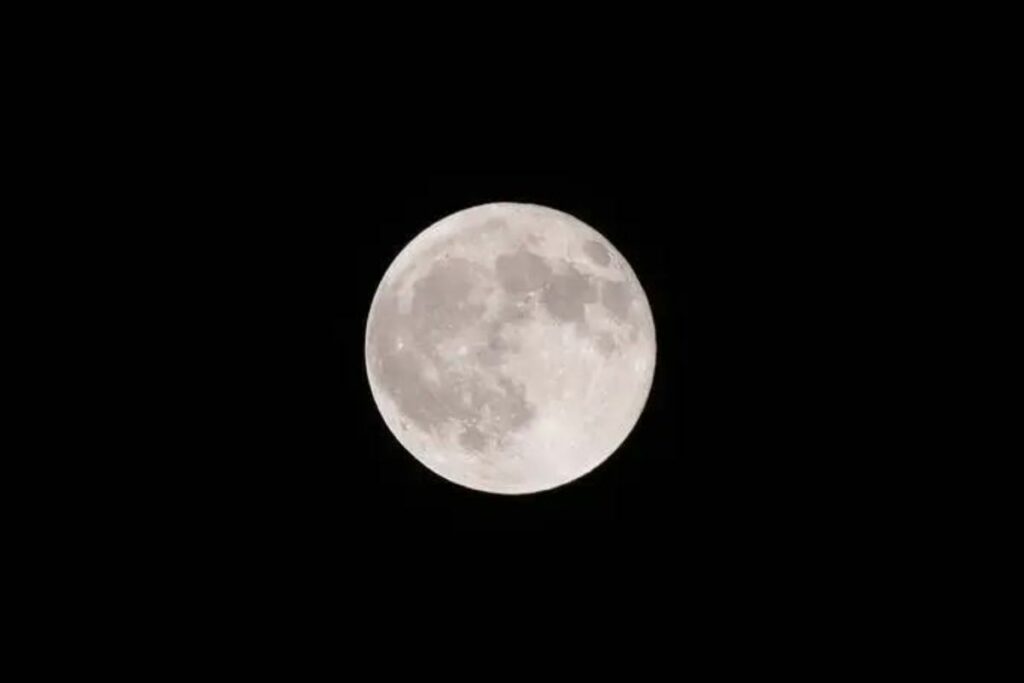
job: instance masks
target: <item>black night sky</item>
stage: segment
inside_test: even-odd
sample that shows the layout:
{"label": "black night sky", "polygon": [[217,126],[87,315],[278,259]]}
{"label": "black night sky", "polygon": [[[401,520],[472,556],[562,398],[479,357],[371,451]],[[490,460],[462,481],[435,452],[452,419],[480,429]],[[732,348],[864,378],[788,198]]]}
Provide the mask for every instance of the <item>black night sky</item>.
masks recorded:
{"label": "black night sky", "polygon": [[[619,169],[607,172],[375,172],[340,178],[313,178],[301,174],[269,194],[241,187],[239,202],[255,202],[231,238],[215,245],[232,264],[219,288],[223,301],[209,302],[214,325],[230,330],[220,356],[227,392],[217,418],[230,422],[222,449],[206,464],[217,491],[230,490],[240,501],[272,524],[285,518],[300,528],[355,524],[359,528],[402,526],[433,520],[443,525],[543,523],[550,520],[675,526],[697,518],[722,520],[748,508],[769,467],[757,426],[736,407],[760,399],[748,384],[750,359],[767,346],[750,334],[772,335],[773,328],[751,329],[744,313],[756,294],[756,282],[737,279],[737,266],[757,252],[752,225],[738,225],[728,194],[711,179],[688,175],[637,174]],[[367,384],[363,347],[366,321],[373,293],[390,262],[413,236],[443,216],[465,207],[493,201],[532,202],[567,211],[600,230],[629,260],[645,288],[657,326],[658,356],[653,386],[646,408],[630,437],[612,457],[586,477],[552,491],[526,496],[497,496],[464,489],[435,476],[401,448],[379,416]]]}

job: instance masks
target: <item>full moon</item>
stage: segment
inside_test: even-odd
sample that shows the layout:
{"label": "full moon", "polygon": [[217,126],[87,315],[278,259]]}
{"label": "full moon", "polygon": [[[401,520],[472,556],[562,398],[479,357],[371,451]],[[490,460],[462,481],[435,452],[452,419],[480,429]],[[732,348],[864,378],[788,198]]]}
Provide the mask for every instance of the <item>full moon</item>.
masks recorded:
{"label": "full moon", "polygon": [[449,481],[476,490],[502,494],[523,494],[555,488],[587,474],[615,452],[636,425],[652,385],[656,357],[655,326],[646,295],[628,262],[599,232],[567,213],[531,204],[494,203],[469,208],[445,217],[420,233],[399,253],[384,275],[370,306],[365,339],[366,368],[372,395],[383,420],[402,446],[426,467]]}

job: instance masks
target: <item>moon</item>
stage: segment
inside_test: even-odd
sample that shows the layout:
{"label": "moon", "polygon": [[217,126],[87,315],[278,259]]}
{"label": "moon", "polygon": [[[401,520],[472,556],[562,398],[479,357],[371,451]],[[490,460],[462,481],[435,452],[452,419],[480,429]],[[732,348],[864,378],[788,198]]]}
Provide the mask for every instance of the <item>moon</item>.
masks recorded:
{"label": "moon", "polygon": [[373,399],[388,429],[408,452],[434,473],[464,487],[497,494],[524,494],[556,488],[587,474],[614,453],[635,427],[649,395],[655,367],[656,345],[654,321],[645,292],[627,261],[601,233],[567,213],[534,204],[492,203],[457,211],[421,231],[394,259],[376,290],[367,321],[365,343],[366,368]]}

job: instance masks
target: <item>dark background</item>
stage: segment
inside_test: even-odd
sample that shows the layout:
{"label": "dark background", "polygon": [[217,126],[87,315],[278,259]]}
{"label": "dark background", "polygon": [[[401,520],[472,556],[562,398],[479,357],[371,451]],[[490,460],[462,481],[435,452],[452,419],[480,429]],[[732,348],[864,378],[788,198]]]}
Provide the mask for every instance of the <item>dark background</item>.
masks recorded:
{"label": "dark background", "polygon": [[[118,167],[125,226],[142,226],[109,247],[129,250],[131,269],[159,281],[159,296],[141,288],[135,309],[155,322],[135,333],[155,350],[139,366],[166,372],[160,406],[138,403],[162,424],[140,437],[139,448],[166,451],[169,455],[135,465],[144,484],[133,489],[139,499],[178,501],[165,520],[209,540],[271,538],[305,547],[324,535],[365,534],[372,537],[415,528],[469,533],[494,525],[552,530],[551,524],[614,525],[629,534],[688,535],[716,545],[736,535],[776,542],[775,532],[818,527],[821,508],[843,487],[834,455],[847,438],[823,429],[824,390],[837,363],[822,352],[837,331],[823,321],[837,306],[824,277],[845,260],[846,245],[864,237],[854,222],[858,194],[871,188],[834,173],[857,143],[858,129],[840,128],[815,112],[829,105],[827,94],[760,77],[757,61],[701,63],[686,75],[644,71],[608,84],[598,72],[556,71],[542,84],[477,77],[471,98],[410,66],[399,74],[373,74],[347,61],[339,72],[273,69],[273,60],[236,74],[202,67],[181,99],[133,90],[134,120]],[[632,435],[604,465],[575,483],[537,495],[506,497],[471,492],[438,478],[403,451],[378,414],[367,385],[363,347],[366,319],[375,289],[391,261],[416,234],[453,211],[491,201],[535,202],[569,212],[604,233],[631,263],[651,301],[659,351],[650,399]]]}
{"label": "dark background", "polygon": [[[803,581],[794,564],[813,572],[837,532],[837,503],[851,486],[842,479],[844,433],[829,433],[818,419],[830,402],[807,383],[809,374],[829,379],[834,359],[805,369],[823,332],[804,269],[793,269],[807,245],[808,178],[781,167],[753,172],[761,157],[741,143],[725,156],[721,145],[693,145],[687,169],[637,164],[631,155],[570,156],[561,170],[512,170],[500,163],[446,171],[421,163],[347,163],[302,143],[297,152],[204,154],[212,162],[158,183],[154,196],[137,195],[138,203],[162,218],[134,247],[134,267],[159,283],[159,296],[148,289],[131,293],[139,305],[119,348],[143,350],[132,371],[141,390],[124,395],[129,408],[115,416],[123,446],[103,471],[82,460],[105,488],[88,488],[91,503],[108,512],[100,526],[88,521],[90,538],[105,535],[137,566],[153,567],[169,600],[214,600],[246,615],[298,611],[309,628],[332,622],[367,601],[386,634],[400,627],[373,604],[394,603],[419,631],[454,604],[494,604],[514,611],[520,595],[551,596],[561,610],[584,604],[588,613],[651,604],[716,611],[749,595],[778,597],[775,581]],[[628,439],[608,460],[583,478],[551,491],[521,496],[490,495],[462,488],[433,474],[402,448],[381,419],[368,388],[364,352],[365,325],[374,293],[390,262],[415,235],[453,211],[491,201],[535,202],[569,212],[603,233],[629,261],[649,297],[657,332],[657,364],[647,406]]]}
{"label": "dark background", "polygon": [[[724,97],[727,82],[708,78],[696,100],[664,88],[656,101],[615,90],[615,106],[603,108],[611,90],[572,91],[577,82],[528,97],[402,103],[407,91],[396,87],[382,107],[366,91],[353,99],[299,75],[275,81],[275,101],[250,100],[212,78],[204,110],[170,107],[123,160],[125,224],[132,227],[130,268],[159,282],[158,294],[140,287],[136,309],[148,322],[127,339],[152,343],[138,365],[142,389],[133,409],[131,450],[155,455],[131,459],[111,476],[145,512],[143,537],[178,539],[200,557],[247,558],[264,551],[327,571],[350,562],[367,569],[375,558],[447,556],[467,557],[483,544],[532,562],[549,556],[538,548],[581,544],[626,562],[632,547],[702,556],[707,574],[724,568],[706,558],[729,558],[730,572],[752,559],[803,552],[832,537],[848,513],[836,503],[852,493],[852,471],[866,464],[843,456],[852,429],[828,429],[837,370],[849,359],[829,355],[830,342],[844,332],[825,320],[843,306],[827,276],[848,262],[846,245],[865,236],[856,216],[859,187],[824,161],[850,156],[834,132],[756,105],[785,94],[778,88]],[[402,449],[381,420],[367,385],[363,347],[366,320],[376,287],[393,258],[419,232],[453,211],[493,200],[540,203],[571,213],[603,233],[629,260],[651,302],[659,354],[647,407],[629,438],[604,464],[575,483],[535,495],[501,497],[467,490],[435,476]]]}
{"label": "dark background", "polygon": [[[187,260],[175,278],[191,302],[181,345],[168,358],[183,371],[173,385],[166,458],[138,466],[150,485],[134,488],[136,497],[158,493],[162,533],[187,547],[186,556],[233,569],[280,573],[301,592],[332,583],[334,573],[358,577],[368,589],[416,593],[436,570],[438,581],[486,587],[492,580],[549,584],[543,568],[558,565],[559,580],[579,587],[629,578],[630,596],[650,584],[682,590],[681,580],[722,588],[738,581],[775,581],[775,562],[821,562],[851,520],[863,519],[864,505],[845,506],[868,459],[846,457],[850,432],[830,430],[831,393],[817,389],[835,380],[835,360],[819,348],[829,331],[822,313],[836,301],[808,286],[807,269],[794,266],[807,252],[807,181],[791,191],[792,176],[748,178],[749,165],[719,164],[710,156],[694,156],[695,171],[679,172],[652,167],[643,172],[619,158],[583,169],[552,171],[389,169],[349,167],[347,175],[275,164],[216,187],[217,204],[236,208],[228,227],[201,221],[185,241],[204,249]],[[367,383],[363,343],[369,306],[381,278],[395,256],[420,231],[453,211],[490,201],[536,202],[569,212],[602,232],[629,260],[648,296],[656,324],[658,353],[653,385],[645,410],[628,439],[606,462],[576,482],[534,495],[498,496],[461,488],[430,472],[400,446],[379,416]],[[469,601],[474,589],[457,589]]]}
{"label": "dark background", "polygon": [[[200,403],[210,409],[199,417],[216,442],[204,444],[194,457],[210,482],[196,481],[214,515],[244,509],[264,522],[246,528],[260,533],[285,528],[289,535],[431,528],[431,533],[470,532],[496,524],[544,530],[549,522],[616,524],[642,532],[689,534],[730,527],[739,516],[752,523],[764,518],[772,482],[783,481],[784,449],[765,429],[787,387],[764,384],[781,314],[776,306],[769,326],[760,309],[768,285],[755,261],[766,258],[762,204],[719,178],[652,170],[642,174],[618,163],[608,168],[558,172],[462,171],[369,171],[340,178],[303,173],[240,187],[238,228],[208,244],[212,259],[206,276],[220,279],[201,308],[215,333],[201,342],[203,365],[216,378],[209,393],[201,392]],[[567,211],[601,231],[628,259],[645,288],[656,322],[658,353],[654,382],[645,411],[629,438],[609,460],[584,478],[552,491],[523,496],[495,496],[465,489],[437,477],[405,452],[380,418],[367,385],[363,347],[366,321],[374,291],[392,259],[420,231],[453,211],[490,201],[534,202]],[[788,503],[777,499],[768,509],[775,513]]]}
{"label": "dark background", "polygon": [[[903,418],[899,368],[872,378],[871,350],[891,348],[894,325],[916,301],[900,301],[887,320],[864,294],[889,294],[875,282],[881,266],[919,260],[895,251],[893,234],[916,221],[913,205],[895,212],[885,205],[914,179],[903,142],[931,113],[902,111],[898,96],[919,81],[920,62],[883,80],[859,71],[869,44],[859,36],[837,59],[821,59],[833,35],[819,26],[808,32],[820,45],[794,45],[770,30],[750,45],[731,19],[710,34],[701,23],[660,22],[666,35],[611,36],[577,47],[535,25],[511,41],[432,37],[428,49],[403,51],[381,38],[364,47],[325,21],[315,37],[306,22],[292,35],[212,26],[214,56],[176,35],[150,59],[87,34],[91,50],[108,50],[107,65],[69,55],[37,86],[61,99],[37,113],[55,153],[38,161],[67,184],[38,203],[70,211],[70,219],[40,219],[40,239],[83,270],[59,294],[83,313],[59,320],[54,353],[94,376],[45,386],[83,417],[39,430],[67,433],[72,444],[38,459],[68,493],[55,529],[80,544],[41,534],[40,544],[65,548],[55,582],[104,602],[109,584],[148,619],[165,614],[148,603],[157,598],[184,612],[185,633],[207,624],[217,644],[226,631],[214,617],[314,631],[310,642],[342,643],[345,620],[362,600],[374,617],[354,624],[379,645],[411,621],[417,637],[440,627],[455,598],[504,617],[537,585],[544,609],[518,634],[528,641],[536,621],[556,632],[544,642],[568,643],[572,633],[558,617],[575,613],[609,634],[670,619],[668,652],[720,635],[732,659],[735,629],[773,635],[800,594],[812,608],[806,622],[813,631],[836,594],[856,602],[893,569],[889,554],[865,558],[856,547],[908,547],[929,511],[914,508],[893,453],[915,447],[909,436],[895,442],[871,429]],[[362,345],[371,298],[389,263],[414,235],[450,212],[488,201],[532,201],[570,212],[605,234],[629,260],[650,299],[658,335],[658,358],[650,400],[631,436],[607,462],[577,482],[536,496],[502,497],[467,491],[436,477],[400,448],[378,415],[367,386]],[[663,610],[652,619],[611,616],[620,604]],[[900,527],[886,508],[887,495],[911,512]],[[419,59],[446,44],[453,54],[441,65]],[[237,48],[223,37],[243,34],[257,45]],[[745,17],[750,34],[763,33],[759,17]],[[153,41],[142,29],[127,32],[142,45]],[[419,611],[410,596],[438,603]]]}
{"label": "dark background", "polygon": [[[344,190],[317,196],[318,189],[291,187],[240,238],[236,258],[243,268],[227,272],[240,297],[223,310],[243,314],[236,323],[248,328],[226,352],[249,368],[251,393],[233,391],[253,413],[227,411],[240,422],[241,445],[237,458],[249,462],[256,483],[270,484],[284,505],[310,508],[309,514],[333,516],[335,510],[356,513],[370,524],[411,523],[429,516],[453,524],[489,521],[540,520],[550,517],[607,521],[634,514],[682,515],[693,489],[696,453],[686,454],[693,410],[694,360],[688,337],[688,310],[702,285],[694,269],[703,267],[699,231],[685,212],[681,180],[580,173],[514,173],[483,170],[474,172],[372,173],[345,182]],[[607,463],[579,481],[550,492],[525,496],[495,496],[464,489],[435,476],[402,449],[381,420],[367,385],[363,345],[369,306],[381,277],[397,253],[420,231],[455,210],[490,201],[534,202],[565,210],[601,230],[629,259],[647,291],[657,326],[659,358],[649,404],[631,437]]]}

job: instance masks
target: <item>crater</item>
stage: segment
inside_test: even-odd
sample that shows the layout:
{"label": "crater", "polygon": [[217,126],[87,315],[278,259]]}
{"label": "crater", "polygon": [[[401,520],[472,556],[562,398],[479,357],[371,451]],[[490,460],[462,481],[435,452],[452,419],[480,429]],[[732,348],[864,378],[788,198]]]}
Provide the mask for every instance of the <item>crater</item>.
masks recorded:
{"label": "crater", "polygon": [[424,372],[426,367],[416,351],[410,350],[398,351],[389,353],[378,348],[381,358],[378,374],[381,385],[398,405],[402,414],[410,421],[425,429],[438,425],[445,417],[445,406],[435,398],[436,385],[431,385]]}
{"label": "crater", "polygon": [[508,352],[514,350],[514,347],[500,334],[500,327],[493,330],[486,342],[482,347],[476,350],[475,354],[478,361],[481,365],[490,367],[500,365],[503,361]]}
{"label": "crater", "polygon": [[499,423],[503,432],[508,430],[514,431],[523,427],[533,419],[536,409],[526,399],[524,386],[513,382],[506,377],[500,377],[497,382],[503,391],[492,393],[493,401],[487,402],[491,412],[491,421]]}
{"label": "crater", "polygon": [[490,218],[481,224],[478,230],[481,233],[487,233],[505,230],[508,228],[508,224],[506,220],[502,218]]}
{"label": "crater", "polygon": [[479,280],[477,272],[479,266],[463,258],[452,257],[436,262],[429,272],[413,285],[414,290],[411,322],[414,328],[434,337],[441,331],[454,331],[465,327],[483,315],[484,307],[482,303],[471,300],[471,295]]}
{"label": "crater", "polygon": [[596,264],[600,266],[607,266],[610,262],[610,255],[606,247],[598,241],[590,240],[583,245],[583,250],[587,257]]}
{"label": "crater", "polygon": [[[503,376],[498,378],[497,386],[486,384],[482,375],[475,373],[460,373],[449,368],[442,369],[438,382],[431,382],[423,372],[427,365],[423,357],[411,352],[396,352],[385,356],[377,374],[382,388],[395,402],[402,416],[425,432],[438,434],[445,423],[454,420],[471,423],[481,433],[516,431],[529,423],[536,411],[527,401],[524,389]],[[480,441],[475,436],[469,436],[475,443]]]}
{"label": "crater", "polygon": [[570,267],[566,274],[553,276],[545,287],[542,296],[542,302],[550,314],[557,319],[564,322],[575,322],[584,323],[585,304],[596,302],[597,295],[590,278]]}
{"label": "crater", "polygon": [[401,337],[400,323],[401,319],[398,302],[393,292],[383,292],[374,306],[374,310],[369,321],[367,338],[369,355],[374,363],[380,363],[381,350],[389,346],[395,346]]}
{"label": "crater", "polygon": [[496,274],[503,289],[510,294],[521,294],[540,289],[548,281],[552,274],[551,268],[543,258],[525,249],[521,249],[513,254],[504,254],[499,256],[496,261]]}
{"label": "crater", "polygon": [[602,332],[597,336],[596,346],[599,352],[606,357],[611,355],[617,348],[612,335],[606,332]]}
{"label": "crater", "polygon": [[488,443],[488,439],[479,429],[474,426],[469,426],[462,431],[458,439],[460,444],[468,450],[475,452],[480,452],[484,450]]}
{"label": "crater", "polygon": [[621,321],[628,318],[631,306],[635,298],[631,286],[625,282],[604,281],[601,290],[601,302],[610,313],[617,319]]}
{"label": "crater", "polygon": [[[444,359],[427,336],[417,337],[414,325],[433,325],[445,315],[463,315],[457,307],[441,315],[434,301],[421,299],[425,292],[433,294],[445,291],[454,296],[447,288],[462,279],[457,265],[456,270],[436,269],[431,274],[431,279],[416,291],[421,296],[412,312],[404,315],[400,313],[394,295],[390,294],[379,301],[369,326],[368,347],[369,371],[379,387],[394,401],[402,420],[423,432],[438,435],[444,433],[446,424],[454,420],[473,427],[459,437],[459,443],[469,450],[484,450],[493,436],[522,428],[534,417],[535,409],[526,401],[525,388],[500,374],[495,381],[487,378],[515,345],[503,338],[497,326],[476,353],[480,364],[475,367]],[[400,338],[411,341],[401,344],[395,342]]]}

